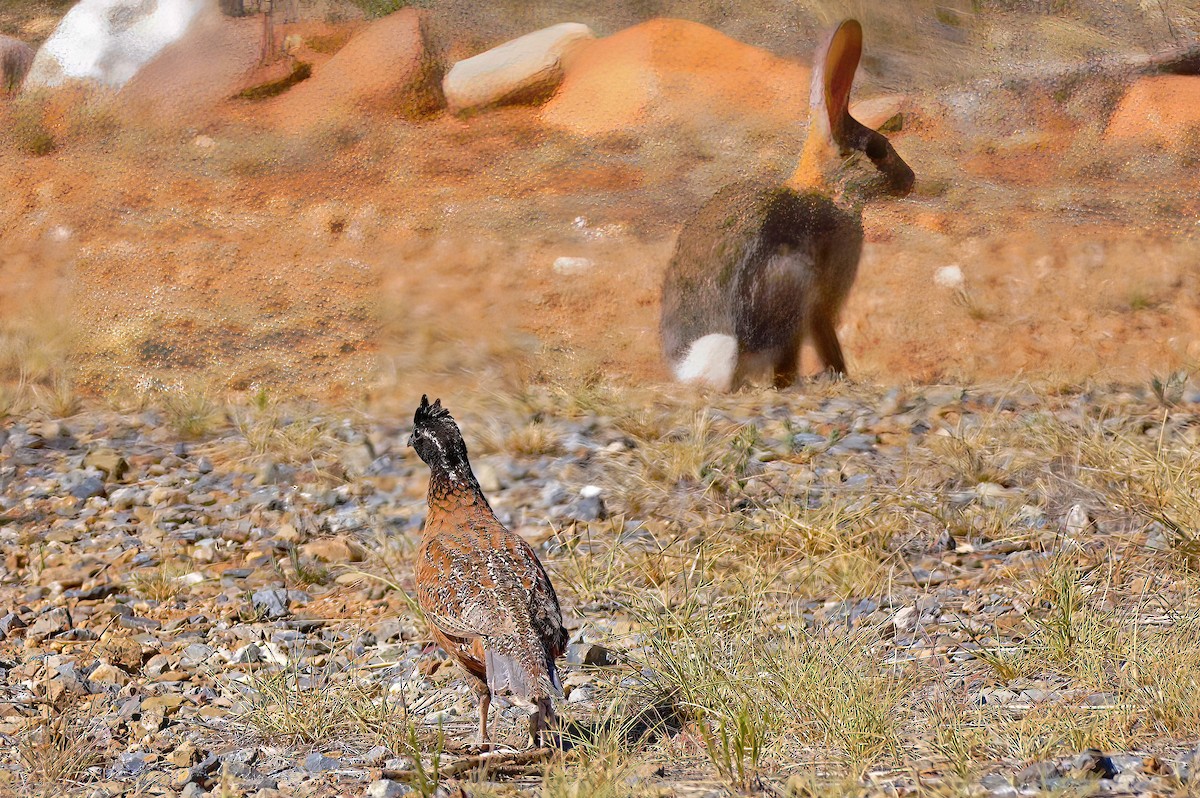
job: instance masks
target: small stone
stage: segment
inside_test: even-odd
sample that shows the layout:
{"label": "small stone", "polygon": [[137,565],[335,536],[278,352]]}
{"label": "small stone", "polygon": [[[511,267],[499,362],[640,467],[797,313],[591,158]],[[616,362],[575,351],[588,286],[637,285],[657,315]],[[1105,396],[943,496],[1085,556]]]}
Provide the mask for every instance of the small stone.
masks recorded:
{"label": "small stone", "polygon": [[618,664],[618,660],[612,651],[602,646],[594,644],[583,643],[569,645],[566,652],[566,660],[568,664],[580,666],[607,667]]}
{"label": "small stone", "polygon": [[284,542],[298,542],[300,537],[298,532],[292,524],[284,522],[279,527],[274,536],[276,540]]}
{"label": "small stone", "polygon": [[146,493],[142,489],[131,486],[124,486],[114,489],[108,496],[109,506],[115,511],[128,510],[134,507],[145,503],[146,499]]}
{"label": "small stone", "polygon": [[1113,779],[1119,771],[1116,765],[1110,757],[1095,749],[1090,749],[1075,757],[1072,761],[1072,769],[1083,774],[1103,779]]}
{"label": "small stone", "polygon": [[581,497],[570,504],[566,510],[566,515],[573,520],[583,522],[592,522],[604,520],[608,515],[604,500],[599,496]]}
{"label": "small stone", "polygon": [[1080,504],[1075,504],[1069,510],[1064,520],[1064,528],[1068,536],[1075,538],[1081,537],[1091,526],[1093,522],[1085,508]]}
{"label": "small stone", "polygon": [[162,624],[159,620],[136,616],[123,616],[118,619],[118,625],[125,628],[143,631],[155,631],[162,628]]}
{"label": "small stone", "polygon": [[582,686],[572,689],[567,697],[567,703],[572,704],[581,703],[591,701],[593,697],[593,693],[592,688],[585,686]]}
{"label": "small stone", "polygon": [[260,590],[252,594],[252,603],[255,609],[265,613],[269,619],[276,619],[288,616],[290,612],[288,605],[288,591],[276,588]]}
{"label": "small stone", "polygon": [[255,643],[250,643],[236,650],[230,659],[230,663],[236,665],[263,662],[263,657],[261,651]]}
{"label": "small stone", "polygon": [[398,781],[387,779],[380,779],[371,783],[366,792],[367,798],[396,798],[413,793],[412,788]]}
{"label": "small stone", "polygon": [[179,746],[173,751],[167,757],[170,762],[177,767],[182,768],[189,768],[201,758],[200,752],[194,745],[189,742],[185,742]]}
{"label": "small stone", "polygon": [[100,683],[108,683],[122,686],[129,683],[130,679],[129,675],[117,668],[107,663],[100,663],[91,673],[88,677],[89,681]]}
{"label": "small stone", "polygon": [[336,769],[342,766],[339,759],[332,758],[318,752],[313,752],[306,757],[302,766],[311,773],[323,772]]}
{"label": "small stone", "polygon": [[365,554],[363,547],[345,537],[340,536],[336,538],[325,538],[312,541],[299,547],[302,555],[311,559],[318,560],[329,563],[346,563],[361,562]]}
{"label": "small stone", "polygon": [[203,798],[201,797],[208,794],[201,785],[195,782],[187,783],[180,792],[180,798]]}
{"label": "small stone", "polygon": [[1015,782],[1024,785],[1044,786],[1049,781],[1061,775],[1061,771],[1056,763],[1049,761],[1041,761],[1032,763],[1019,771],[1015,777]]}
{"label": "small stone", "polygon": [[961,289],[965,282],[963,273],[961,267],[956,264],[952,264],[938,268],[934,275],[934,282],[938,287],[951,290]]}
{"label": "small stone", "polygon": [[183,695],[176,693],[170,693],[148,697],[142,700],[141,709],[143,713],[160,712],[165,715],[169,715],[184,703],[186,699]]}
{"label": "small stone", "polygon": [[48,611],[39,616],[27,630],[25,636],[27,641],[38,642],[63,633],[71,628],[70,618],[66,610],[62,608],[56,608]]}
{"label": "small stone", "polygon": [[11,636],[17,630],[25,628],[27,625],[17,613],[11,611],[0,617],[0,639],[4,639]]}
{"label": "small stone", "polygon": [[373,748],[364,754],[363,759],[364,763],[370,766],[375,767],[381,766],[384,762],[393,756],[392,752],[385,746],[380,745]]}
{"label": "small stone", "polygon": [[105,496],[105,484],[103,478],[96,476],[88,476],[81,480],[73,487],[69,491],[72,496],[78,499],[84,500],[89,498]]}
{"label": "small stone", "polygon": [[82,465],[86,468],[93,468],[103,473],[109,481],[120,481],[128,470],[129,464],[117,451],[110,448],[99,448],[91,451],[84,457]]}
{"label": "small stone", "polygon": [[491,463],[481,462],[475,469],[477,480],[484,493],[489,495],[502,489],[502,484],[497,469]]}
{"label": "small stone", "polygon": [[125,753],[119,755],[109,768],[107,774],[111,778],[126,778],[139,775],[145,769],[149,755],[141,752]]}
{"label": "small stone", "polygon": [[592,260],[584,257],[572,257],[562,256],[555,259],[553,266],[553,271],[558,274],[567,276],[583,274],[589,271],[593,268],[594,264]]}
{"label": "small stone", "polygon": [[443,92],[451,110],[459,111],[471,108],[479,108],[531,96],[548,95],[562,80],[561,58],[584,41],[594,37],[588,26],[577,23],[561,23],[525,35],[455,64],[447,72],[443,80]]}

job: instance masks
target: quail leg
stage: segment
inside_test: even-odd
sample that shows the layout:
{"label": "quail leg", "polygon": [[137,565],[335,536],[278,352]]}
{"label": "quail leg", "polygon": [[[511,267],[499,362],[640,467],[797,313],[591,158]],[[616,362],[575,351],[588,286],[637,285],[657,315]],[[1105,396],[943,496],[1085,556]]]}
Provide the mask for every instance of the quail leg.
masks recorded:
{"label": "quail leg", "polygon": [[542,698],[535,701],[536,710],[530,719],[530,735],[533,746],[541,747],[553,744],[555,740],[553,733],[553,728],[555,724],[555,716],[550,698]]}
{"label": "quail leg", "polygon": [[488,730],[488,716],[491,700],[491,695],[486,682],[480,682],[476,687],[478,698],[479,711],[478,744],[481,750],[490,750],[491,740]]}

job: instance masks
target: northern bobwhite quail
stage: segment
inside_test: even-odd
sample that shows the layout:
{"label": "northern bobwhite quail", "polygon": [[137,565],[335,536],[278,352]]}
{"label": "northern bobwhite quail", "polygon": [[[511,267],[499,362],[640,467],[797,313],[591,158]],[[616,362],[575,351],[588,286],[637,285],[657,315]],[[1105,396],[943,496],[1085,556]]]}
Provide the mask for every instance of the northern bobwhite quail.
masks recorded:
{"label": "northern bobwhite quail", "polygon": [[479,698],[479,744],[484,747],[490,740],[487,721],[492,694],[508,690],[536,706],[530,732],[537,745],[554,722],[552,695],[562,693],[554,662],[565,650],[567,638],[557,597],[546,572],[531,547],[497,520],[470,467],[466,445],[453,418],[437,399],[431,406],[424,395],[416,412],[410,444],[432,471],[428,491],[428,511],[416,567],[417,598],[435,639],[470,676]]}

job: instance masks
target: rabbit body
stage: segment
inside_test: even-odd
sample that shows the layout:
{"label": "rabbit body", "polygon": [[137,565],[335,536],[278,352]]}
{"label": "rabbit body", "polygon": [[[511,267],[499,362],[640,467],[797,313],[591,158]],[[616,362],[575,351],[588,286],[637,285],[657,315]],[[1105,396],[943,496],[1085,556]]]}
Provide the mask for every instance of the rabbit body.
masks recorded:
{"label": "rabbit body", "polygon": [[660,332],[663,350],[676,379],[722,390],[734,389],[763,372],[771,373],[776,387],[787,387],[798,378],[800,346],[809,337],[828,374],[844,376],[845,362],[836,333],[837,319],[855,278],[863,242],[861,204],[846,198],[847,170],[862,153],[885,178],[882,185],[864,185],[865,190],[907,195],[913,184],[913,174],[884,136],[863,126],[848,113],[850,89],[861,53],[862,31],[858,22],[846,19],[823,43],[814,62],[809,129],[798,168],[785,184],[738,183],[719,190],[683,228],[663,281]]}
{"label": "rabbit body", "polygon": [[680,381],[704,383],[727,391],[763,371],[772,371],[776,385],[783,387],[795,380],[802,341],[808,335],[828,368],[844,373],[845,366],[835,331],[837,317],[855,279],[863,240],[861,218],[820,193],[764,183],[738,183],[720,190],[682,230],[663,288],[662,336],[665,353]]}

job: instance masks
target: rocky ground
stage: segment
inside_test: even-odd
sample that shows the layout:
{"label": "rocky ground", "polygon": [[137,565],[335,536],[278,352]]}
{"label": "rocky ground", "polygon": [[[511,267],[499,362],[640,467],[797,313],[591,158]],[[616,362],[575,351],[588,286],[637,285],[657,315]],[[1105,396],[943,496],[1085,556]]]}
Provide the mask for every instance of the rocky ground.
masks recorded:
{"label": "rocky ground", "polygon": [[[645,795],[980,794],[1190,794],[1200,722],[1200,595],[1194,570],[1200,502],[1194,463],[1199,393],[1180,382],[1130,389],[890,389],[848,384],[704,399],[601,389],[575,395],[535,392],[513,398],[443,399],[463,422],[478,476],[502,519],[537,547],[559,591],[571,635],[561,708],[573,750],[552,760],[456,772],[473,736],[474,695],[430,639],[407,592],[424,512],[425,469],[405,444],[405,416],[372,417],[283,407],[264,397],[249,405],[183,413],[177,409],[91,410],[67,418],[7,417],[0,428],[0,792],[94,795],[388,795],[441,794]],[[500,709],[503,739],[523,748],[521,706]]]}

